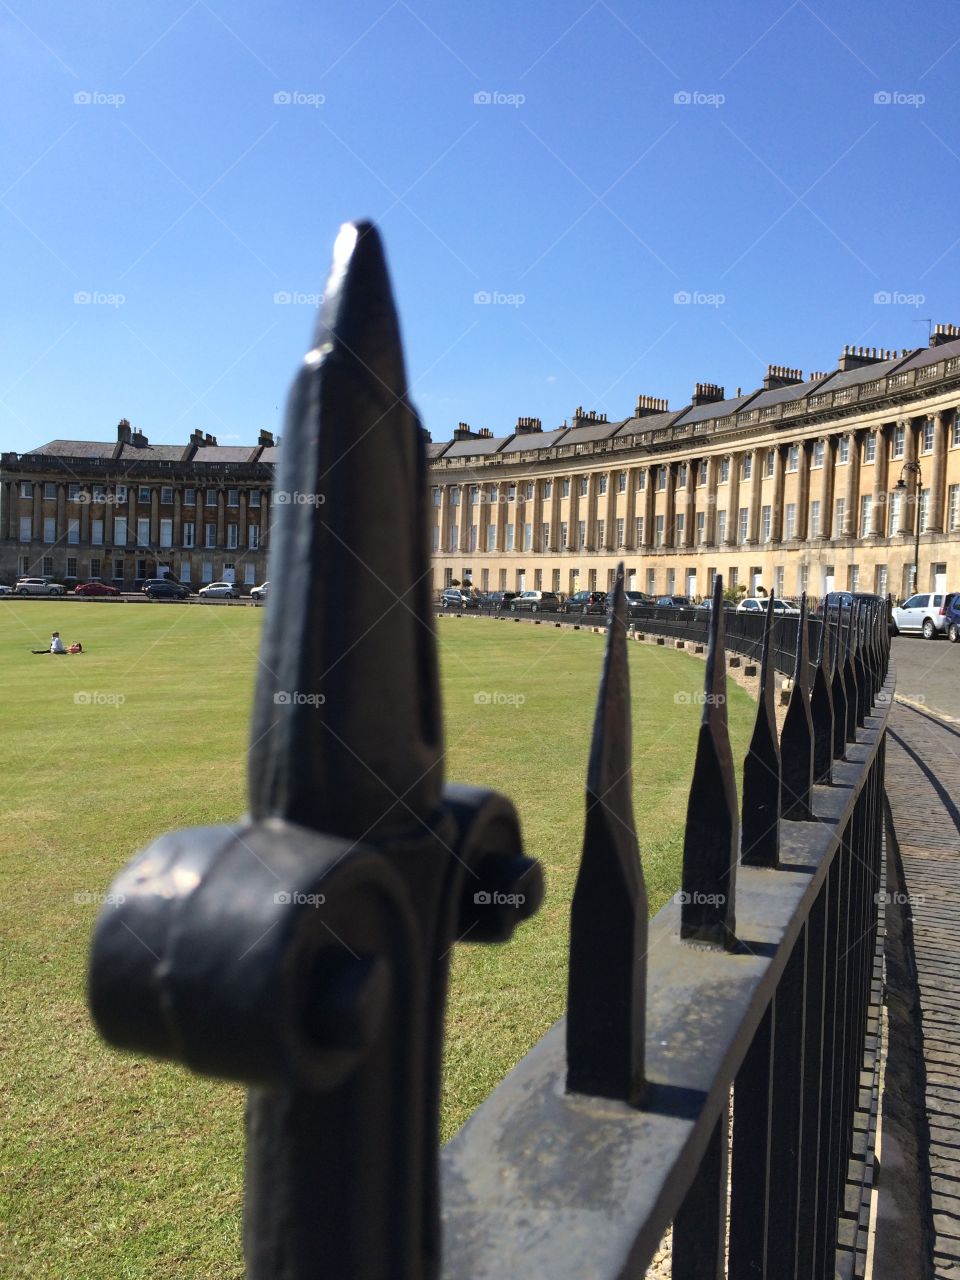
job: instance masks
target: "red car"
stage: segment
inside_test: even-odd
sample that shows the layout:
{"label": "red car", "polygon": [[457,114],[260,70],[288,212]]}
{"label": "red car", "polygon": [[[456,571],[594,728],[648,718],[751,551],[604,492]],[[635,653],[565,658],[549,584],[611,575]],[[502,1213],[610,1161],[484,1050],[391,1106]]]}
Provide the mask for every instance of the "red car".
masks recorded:
{"label": "red car", "polygon": [[121,594],[118,588],[98,581],[92,581],[77,586],[74,591],[75,595],[92,597],[97,596],[108,596],[115,597]]}

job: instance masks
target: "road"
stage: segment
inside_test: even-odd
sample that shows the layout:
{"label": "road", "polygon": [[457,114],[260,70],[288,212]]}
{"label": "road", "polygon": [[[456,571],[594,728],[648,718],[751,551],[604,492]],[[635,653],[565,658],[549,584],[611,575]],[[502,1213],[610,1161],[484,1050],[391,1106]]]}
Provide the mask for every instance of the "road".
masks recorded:
{"label": "road", "polygon": [[892,654],[897,670],[896,693],[912,702],[960,719],[960,645],[950,643],[945,639],[926,641],[919,637],[898,636],[892,640]]}

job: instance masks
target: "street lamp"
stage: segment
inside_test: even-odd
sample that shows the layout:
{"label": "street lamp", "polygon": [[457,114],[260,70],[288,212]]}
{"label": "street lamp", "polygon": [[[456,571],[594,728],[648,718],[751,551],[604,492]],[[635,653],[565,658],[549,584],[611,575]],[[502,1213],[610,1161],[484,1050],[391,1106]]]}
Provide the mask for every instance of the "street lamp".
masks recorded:
{"label": "street lamp", "polygon": [[[917,490],[918,494],[922,492],[922,471],[919,461],[909,461],[903,464],[900,476],[894,490],[901,495],[901,498],[906,498],[908,486],[904,478],[906,474],[917,475]],[[919,500],[916,505],[915,522],[915,549],[913,593],[919,589],[919,555],[920,521],[921,514]]]}

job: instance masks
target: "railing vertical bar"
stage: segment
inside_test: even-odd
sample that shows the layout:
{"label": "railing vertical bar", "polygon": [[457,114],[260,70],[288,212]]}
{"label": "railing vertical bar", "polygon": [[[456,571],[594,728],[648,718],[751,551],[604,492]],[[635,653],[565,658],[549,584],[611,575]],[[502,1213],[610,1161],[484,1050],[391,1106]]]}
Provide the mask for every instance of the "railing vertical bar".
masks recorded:
{"label": "railing vertical bar", "polygon": [[852,919],[851,868],[853,862],[850,827],[842,835],[835,861],[838,871],[837,889],[838,913],[836,929],[836,998],[834,1004],[834,1070],[831,1136],[830,1180],[827,1203],[832,1244],[835,1249],[838,1222],[846,1173],[847,1138],[846,1128],[849,1111],[849,1045],[851,990],[851,941],[854,936],[855,923]]}
{"label": "railing vertical bar", "polygon": [[673,1228],[672,1280],[723,1280],[725,1273],[728,1173],[728,1128],[729,1106],[724,1106],[693,1181],[675,1218]]}
{"label": "railing vertical bar", "polygon": [[771,1280],[793,1280],[797,1259],[799,1191],[804,1070],[806,930],[799,936],[779,982],[773,1004],[773,1038],[770,1175],[776,1193],[770,1197],[764,1275]]}
{"label": "railing vertical bar", "polygon": [[818,1144],[821,1155],[819,1165],[814,1276],[818,1277],[833,1276],[836,1234],[836,1228],[831,1191],[834,1152],[833,1135],[839,1102],[836,1095],[838,1052],[836,1017],[838,993],[838,932],[840,913],[840,859],[838,851],[823,890],[826,925],[824,935],[823,967],[824,979],[823,1046],[820,1095],[822,1100]]}
{"label": "railing vertical bar", "polygon": [[731,1183],[729,1280],[749,1280],[761,1274],[766,1251],[768,1209],[771,1197],[770,1169],[772,1056],[773,1046],[773,1005],[766,1010],[735,1081]]}
{"label": "railing vertical bar", "polygon": [[821,1111],[824,1104],[823,1075],[825,1044],[825,971],[826,887],[823,887],[811,911],[806,928],[806,1004],[804,1028],[804,1064],[798,1246],[797,1251],[797,1276],[805,1280],[813,1280],[816,1236],[813,1226],[816,1222],[818,1201],[821,1191]]}

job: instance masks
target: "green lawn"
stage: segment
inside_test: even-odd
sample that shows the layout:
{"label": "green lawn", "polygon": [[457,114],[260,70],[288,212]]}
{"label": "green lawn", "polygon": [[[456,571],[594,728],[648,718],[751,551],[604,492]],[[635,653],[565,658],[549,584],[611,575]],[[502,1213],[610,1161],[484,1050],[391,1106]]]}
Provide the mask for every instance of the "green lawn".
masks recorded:
{"label": "green lawn", "polygon": [[[242,1192],[242,1092],[173,1067],[106,1051],[91,1030],[84,1003],[87,946],[97,907],[83,897],[104,892],[114,874],[138,848],[171,827],[231,821],[245,809],[244,753],[262,610],[2,601],[0,605],[0,904],[4,942],[0,980],[0,1275],[61,1280],[231,1279],[240,1275],[239,1215]],[[448,1136],[564,1009],[567,919],[583,827],[583,782],[604,640],[589,633],[477,619],[439,621],[449,779],[499,788],[515,800],[528,848],[546,867],[547,897],[542,911],[508,946],[457,948],[449,1011],[443,1130]],[[699,710],[673,697],[702,687],[703,663],[674,652],[632,644],[635,808],[651,908],[654,912],[678,885],[680,841]],[[754,711],[745,693],[733,686],[729,706],[735,758],[742,758]],[[33,657],[55,627],[85,645],[80,657]],[[477,693],[509,695],[491,703],[477,703]]]}

